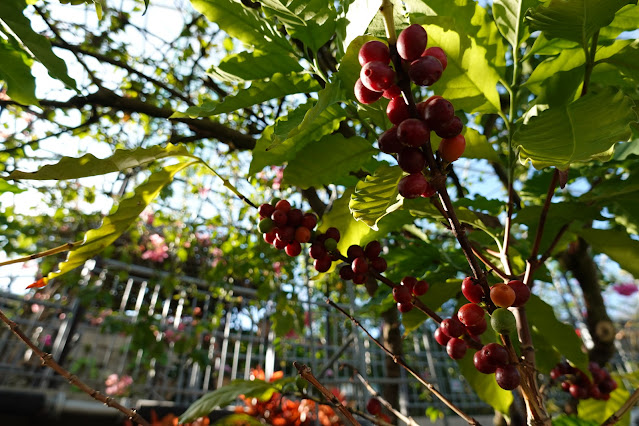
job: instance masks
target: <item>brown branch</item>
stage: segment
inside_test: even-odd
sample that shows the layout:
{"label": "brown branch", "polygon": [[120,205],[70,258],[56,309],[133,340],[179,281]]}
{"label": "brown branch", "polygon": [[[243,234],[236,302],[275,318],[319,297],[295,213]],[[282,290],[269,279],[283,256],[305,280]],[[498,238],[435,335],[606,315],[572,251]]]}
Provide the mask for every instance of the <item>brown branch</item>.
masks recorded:
{"label": "brown branch", "polygon": [[326,299],[326,303],[343,314],[345,316],[351,320],[351,322],[363,331],[368,337],[371,340],[398,364],[414,377],[425,387],[454,412],[471,425],[481,425],[478,421],[464,412],[451,401],[449,400],[430,383],[423,378],[399,356],[396,355],[380,342],[376,339],[363,327],[359,321],[352,316],[330,299]]}
{"label": "brown branch", "polygon": [[51,354],[44,352],[28,338],[15,322],[11,321],[0,309],[0,318],[20,340],[22,340],[35,354],[41,358],[44,365],[48,366],[82,391],[98,401],[103,403],[108,406],[118,410],[127,416],[127,418],[143,426],[152,426],[134,410],[123,406],[113,399],[90,387],[57,363],[53,358]]}
{"label": "brown branch", "polygon": [[77,241],[75,242],[70,242],[60,246],[47,250],[37,253],[22,257],[2,262],[0,262],[0,267],[12,264],[18,263],[25,262],[43,257],[57,254],[62,252],[71,250],[75,247],[81,245],[84,241]]}
{"label": "brown branch", "polygon": [[327,400],[331,402],[334,407],[338,410],[345,419],[355,426],[361,426],[359,422],[354,418],[350,412],[339,400],[336,396],[319,382],[311,372],[311,368],[304,364],[300,365],[296,360],[293,365],[298,371],[301,376],[315,387]]}
{"label": "brown branch", "polygon": [[639,389],[636,389],[633,393],[623,405],[605,421],[603,422],[601,426],[608,426],[616,424],[629,410],[639,402]]}

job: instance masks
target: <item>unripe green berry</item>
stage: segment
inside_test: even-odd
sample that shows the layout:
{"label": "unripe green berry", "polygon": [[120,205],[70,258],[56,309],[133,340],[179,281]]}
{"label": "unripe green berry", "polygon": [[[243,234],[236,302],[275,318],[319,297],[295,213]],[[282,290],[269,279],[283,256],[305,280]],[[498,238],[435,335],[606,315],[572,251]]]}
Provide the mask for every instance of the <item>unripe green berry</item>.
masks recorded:
{"label": "unripe green berry", "polygon": [[259,231],[262,233],[266,233],[270,232],[273,228],[274,224],[273,220],[270,218],[264,218],[259,222],[258,227]]}
{"label": "unripe green berry", "polygon": [[509,334],[515,330],[516,326],[516,320],[512,312],[505,308],[496,308],[491,315],[491,325],[493,329],[497,332],[501,334]]}
{"label": "unripe green berry", "polygon": [[337,242],[336,240],[332,238],[329,238],[325,240],[324,245],[327,251],[333,251],[337,249]]}

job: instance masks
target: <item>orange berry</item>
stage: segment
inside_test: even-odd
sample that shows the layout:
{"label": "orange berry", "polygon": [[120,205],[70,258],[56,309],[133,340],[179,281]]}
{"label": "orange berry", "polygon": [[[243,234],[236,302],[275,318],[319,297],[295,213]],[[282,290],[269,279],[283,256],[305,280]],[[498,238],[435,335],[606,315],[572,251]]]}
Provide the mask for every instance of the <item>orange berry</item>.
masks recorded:
{"label": "orange berry", "polygon": [[494,304],[502,308],[506,308],[511,306],[515,300],[516,296],[515,291],[511,287],[506,284],[497,284],[491,287],[490,293],[490,297]]}

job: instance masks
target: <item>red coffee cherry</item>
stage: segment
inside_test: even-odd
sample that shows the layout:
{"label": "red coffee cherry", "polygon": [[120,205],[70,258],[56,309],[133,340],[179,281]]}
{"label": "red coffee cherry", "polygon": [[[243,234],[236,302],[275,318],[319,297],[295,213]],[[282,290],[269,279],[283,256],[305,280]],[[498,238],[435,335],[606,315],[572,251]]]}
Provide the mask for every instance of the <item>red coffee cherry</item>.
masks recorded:
{"label": "red coffee cherry", "polygon": [[521,281],[517,280],[512,281],[508,282],[508,286],[509,286],[514,290],[515,294],[515,299],[512,306],[517,307],[523,306],[529,299],[531,295],[531,292],[529,287]]}
{"label": "red coffee cherry", "polygon": [[434,334],[435,339],[437,343],[445,347],[447,343],[451,338],[445,334],[441,328],[437,328]]}
{"label": "red coffee cherry", "polygon": [[515,365],[510,364],[502,367],[497,367],[495,374],[495,378],[498,385],[502,388],[506,390],[514,390],[519,386],[521,379],[519,372],[515,366]]}
{"label": "red coffee cherry", "polygon": [[447,57],[444,51],[439,47],[431,47],[427,49],[426,49],[422,55],[422,57],[427,56],[431,56],[437,58],[440,62],[442,66],[443,70],[445,70],[447,66],[448,60],[447,62]]}
{"label": "red coffee cherry", "polygon": [[368,243],[365,248],[364,251],[365,256],[370,260],[377,258],[380,254],[382,250],[382,247],[380,242],[376,240],[375,240]]}
{"label": "red coffee cherry", "polygon": [[391,154],[400,152],[405,146],[400,142],[397,131],[398,127],[394,126],[387,130],[379,137],[378,141],[378,145],[380,150],[385,153]]}
{"label": "red coffee cherry", "polygon": [[409,302],[410,303],[397,303],[397,306],[398,310],[402,313],[406,313],[413,309],[413,304]]}
{"label": "red coffee cherry", "polygon": [[287,223],[288,219],[287,212],[283,210],[279,209],[275,209],[270,217],[277,226],[285,226]]}
{"label": "red coffee cherry", "polygon": [[332,262],[331,258],[327,253],[327,255],[319,259],[315,259],[314,264],[314,268],[319,272],[326,272],[330,269]]}
{"label": "red coffee cherry", "polygon": [[440,61],[436,58],[432,56],[424,56],[412,62],[408,70],[409,78],[416,84],[420,86],[431,86],[439,80],[443,72],[443,67]]}
{"label": "red coffee cherry", "polygon": [[446,350],[448,354],[451,358],[456,360],[461,359],[465,356],[467,349],[467,345],[465,341],[461,339],[457,338],[451,338],[446,345]]}
{"label": "red coffee cherry", "polygon": [[441,322],[440,327],[444,333],[448,336],[452,338],[453,337],[457,338],[461,336],[464,332],[464,325],[458,320],[456,316],[451,318],[445,319]]}
{"label": "red coffee cherry", "polygon": [[463,124],[460,118],[455,115],[451,120],[447,122],[435,129],[435,133],[442,138],[452,138],[458,135],[462,132],[463,128]]}
{"label": "red coffee cherry", "polygon": [[352,269],[355,274],[366,274],[368,271],[368,264],[366,258],[362,256],[357,258],[353,260],[352,265]]}
{"label": "red coffee cherry", "polygon": [[392,99],[396,97],[401,96],[401,91],[400,87],[396,85],[392,85],[387,89],[383,91],[382,96],[383,97],[387,99]]}
{"label": "red coffee cherry", "polygon": [[365,256],[365,253],[361,246],[360,246],[356,244],[349,246],[347,250],[347,258],[352,260],[361,257]]}
{"label": "red coffee cherry", "polygon": [[286,213],[291,210],[291,206],[289,202],[286,200],[280,200],[276,203],[275,208],[275,209],[284,211]]}
{"label": "red coffee cherry", "polygon": [[382,405],[380,401],[376,398],[370,398],[367,404],[367,410],[370,414],[375,415],[380,414],[382,409]]}
{"label": "red coffee cherry", "polygon": [[352,267],[349,265],[345,265],[340,268],[339,273],[341,279],[346,281],[350,280],[354,278],[355,274],[352,270]]}
{"label": "red coffee cherry", "polygon": [[461,289],[463,294],[470,302],[475,303],[480,303],[482,299],[483,295],[483,289],[479,284],[475,284],[474,280],[470,277],[466,277],[462,282],[462,286]]}
{"label": "red coffee cherry", "polygon": [[374,40],[365,43],[360,49],[358,55],[359,64],[363,66],[367,63],[375,61],[379,61],[386,64],[390,63],[390,51],[388,46],[384,43],[380,41]]}
{"label": "red coffee cherry", "polygon": [[294,240],[286,246],[285,251],[288,256],[293,257],[294,257],[300,254],[302,249],[300,242]]}
{"label": "red coffee cherry", "polygon": [[325,250],[324,244],[319,242],[316,242],[311,245],[309,252],[310,257],[317,260],[323,258],[328,254],[326,248]]}
{"label": "red coffee cherry", "polygon": [[355,84],[354,89],[354,93],[357,101],[363,104],[368,104],[373,103],[378,100],[382,97],[383,92],[375,91],[369,89],[362,83],[361,79],[358,79]]}
{"label": "red coffee cherry", "polygon": [[317,224],[317,216],[313,213],[305,213],[302,220],[301,226],[305,227],[310,230],[313,230]]}
{"label": "red coffee cherry", "polygon": [[474,354],[473,359],[473,363],[477,370],[484,374],[491,374],[495,372],[497,366],[487,360],[482,350],[479,350]]}
{"label": "red coffee cherry", "polygon": [[505,348],[501,345],[497,343],[489,343],[482,348],[482,352],[484,353],[484,357],[491,363],[499,367],[504,366],[508,364],[508,354]]}
{"label": "red coffee cherry", "polygon": [[406,303],[411,303],[412,299],[411,289],[406,286],[402,285],[394,286],[392,291],[394,300],[399,303],[405,304]]}
{"label": "red coffee cherry", "polygon": [[327,229],[325,233],[326,239],[331,238],[335,240],[337,242],[339,242],[340,238],[340,233],[338,229],[334,227],[331,227]]}
{"label": "red coffee cherry", "polygon": [[371,267],[376,271],[379,273],[385,272],[387,268],[387,263],[385,259],[380,257],[371,260]]}
{"label": "red coffee cherry", "polygon": [[311,235],[311,231],[307,228],[303,226],[299,226],[295,231],[295,240],[301,243],[306,243],[310,241]]}
{"label": "red coffee cherry", "polygon": [[481,321],[485,320],[484,315],[485,312],[483,308],[476,304],[472,303],[469,303],[462,306],[459,310],[457,314],[458,319],[466,326],[473,326],[480,323]]}
{"label": "red coffee cherry", "polygon": [[424,154],[420,149],[412,147],[404,147],[400,152],[398,156],[398,164],[402,170],[408,173],[417,173],[421,172],[424,168],[426,163],[426,158]]}
{"label": "red coffee cherry", "polygon": [[372,91],[381,92],[388,88],[395,83],[395,71],[388,65],[379,61],[365,63],[360,72],[360,79],[365,87]]}
{"label": "red coffee cherry", "polygon": [[442,139],[438,148],[438,150],[443,160],[449,163],[457,160],[463,153],[467,144],[463,135],[458,135],[453,138],[449,139]]}
{"label": "red coffee cherry", "polygon": [[424,118],[429,126],[432,128],[439,127],[442,123],[446,123],[454,117],[454,107],[449,101],[441,97],[431,97],[435,99],[428,98],[427,103],[424,107]]}
{"label": "red coffee cherry", "polygon": [[484,317],[481,321],[475,324],[470,326],[466,326],[466,331],[473,336],[478,336],[482,334],[486,331],[487,327],[487,322],[485,318]]}
{"label": "red coffee cherry", "polygon": [[409,118],[402,121],[398,126],[397,133],[398,131],[398,140],[405,145],[413,147],[418,147],[423,145],[430,140],[430,130],[425,121],[413,118]]}
{"label": "red coffee cherry", "polygon": [[288,211],[287,216],[287,225],[295,227],[297,227],[301,225],[303,218],[303,212],[299,209],[292,209]]}
{"label": "red coffee cherry", "polygon": [[433,185],[429,182],[426,183],[428,184],[426,189],[421,195],[421,197],[428,198],[429,198],[436,194],[437,191],[436,190]]}
{"label": "red coffee cherry", "polygon": [[425,294],[428,290],[429,289],[429,285],[426,281],[422,280],[419,280],[414,286],[412,290],[413,294],[417,296],[421,296]]}
{"label": "red coffee cherry", "polygon": [[399,125],[403,121],[410,117],[410,113],[407,105],[402,97],[394,97],[389,103],[386,110],[387,115],[392,124]]}
{"label": "red coffee cherry", "polygon": [[403,177],[400,181],[398,185],[399,192],[403,197],[408,198],[416,198],[420,196],[428,187],[428,183],[426,179],[422,173],[414,173],[407,176]]}
{"label": "red coffee cherry", "polygon": [[258,212],[261,218],[267,218],[271,216],[275,209],[275,207],[270,204],[264,203],[265,204],[261,204],[258,208]]}
{"label": "red coffee cherry", "polygon": [[427,44],[427,34],[425,29],[421,26],[417,24],[412,24],[400,33],[397,40],[397,51],[401,58],[408,61],[412,61],[420,57],[426,48]]}

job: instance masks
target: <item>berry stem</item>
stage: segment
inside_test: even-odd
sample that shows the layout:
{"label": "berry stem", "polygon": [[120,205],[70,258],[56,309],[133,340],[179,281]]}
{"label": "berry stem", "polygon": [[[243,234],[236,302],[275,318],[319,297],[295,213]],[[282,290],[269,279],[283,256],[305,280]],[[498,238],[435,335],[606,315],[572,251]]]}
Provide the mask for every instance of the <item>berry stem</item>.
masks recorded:
{"label": "berry stem", "polygon": [[404,361],[402,357],[395,354],[375,338],[363,327],[359,321],[352,316],[330,299],[326,299],[326,303],[343,314],[345,316],[350,319],[352,323],[362,330],[369,338],[371,340],[399,365],[419,381],[422,385],[428,389],[439,399],[458,415],[471,425],[481,425],[478,421],[464,412],[451,401],[449,400],[430,383],[425,380],[411,367]]}
{"label": "berry stem", "polygon": [[392,0],[383,0],[379,10],[382,14],[384,18],[384,22],[387,38],[389,44],[395,45],[397,40],[396,30],[395,30],[393,13],[394,7]]}

